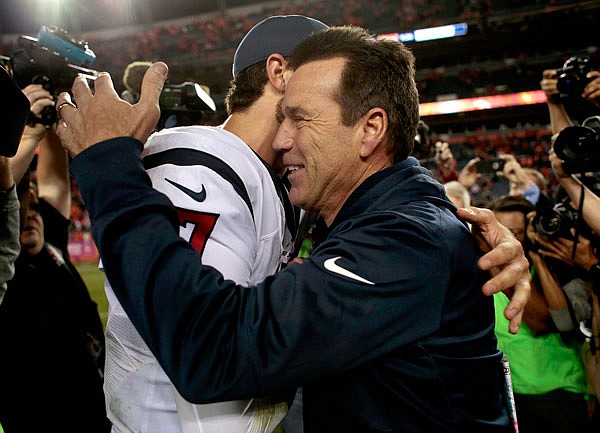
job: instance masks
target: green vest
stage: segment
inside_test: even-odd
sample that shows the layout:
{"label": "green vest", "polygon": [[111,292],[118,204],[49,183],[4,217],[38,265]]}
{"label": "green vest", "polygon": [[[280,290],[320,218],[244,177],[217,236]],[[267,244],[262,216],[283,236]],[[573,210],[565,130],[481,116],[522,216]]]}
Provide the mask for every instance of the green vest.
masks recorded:
{"label": "green vest", "polygon": [[586,393],[586,379],[585,372],[581,357],[581,343],[575,342],[566,344],[558,332],[536,335],[530,330],[524,322],[520,325],[519,332],[515,335],[508,333],[509,323],[503,313],[510,300],[502,293],[494,294],[495,313],[496,317],[495,332],[498,339],[499,348],[508,356],[511,372],[514,393],[519,394],[538,395],[559,389],[582,394]]}

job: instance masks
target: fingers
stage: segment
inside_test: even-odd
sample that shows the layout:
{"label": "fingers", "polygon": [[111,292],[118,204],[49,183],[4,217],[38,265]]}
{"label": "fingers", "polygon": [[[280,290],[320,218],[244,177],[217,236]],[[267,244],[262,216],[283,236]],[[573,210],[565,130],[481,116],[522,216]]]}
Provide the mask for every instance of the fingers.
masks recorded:
{"label": "fingers", "polygon": [[476,163],[480,161],[480,160],[479,156],[468,161],[466,165],[464,166],[463,170],[469,170],[473,169],[476,164]]}
{"label": "fingers", "polygon": [[156,62],[147,70],[142,82],[140,100],[137,104],[142,105],[158,105],[159,98],[168,74],[168,68],[166,64],[162,62]]}
{"label": "fingers", "polygon": [[517,333],[522,320],[524,309],[530,297],[531,289],[529,278],[521,280],[516,286],[510,298],[510,301],[504,312],[504,316],[510,321],[509,328],[509,332],[513,334]]}
{"label": "fingers", "polygon": [[597,97],[598,93],[600,93],[600,71],[592,71],[587,74],[586,78],[591,79],[591,80],[586,86],[582,95],[584,99],[591,99]]}
{"label": "fingers", "polygon": [[26,96],[32,106],[36,101],[43,100],[53,100],[52,95],[45,89],[40,85],[29,85],[23,89],[23,92]]}
{"label": "fingers", "polygon": [[35,100],[35,102],[30,105],[30,111],[35,115],[39,117],[44,109],[46,107],[55,105],[54,104],[54,100],[49,98],[42,98],[44,99],[39,99]]}
{"label": "fingers", "polygon": [[[91,101],[92,97],[92,92],[89,86],[86,78],[82,76],[77,76],[74,81],[71,91],[75,100],[78,106],[82,107],[86,105]],[[57,107],[62,103],[57,100]],[[96,78],[96,83],[98,80]]]}
{"label": "fingers", "polygon": [[[107,96],[113,98],[119,98],[117,92],[115,91],[111,76],[108,72],[100,72],[98,76],[94,82],[95,94],[100,95]],[[76,96],[76,101],[80,102],[79,101]]]}
{"label": "fingers", "polygon": [[62,92],[57,99],[57,114],[59,118],[56,129],[56,133],[60,140],[64,148],[68,151],[71,156],[75,156],[80,151],[76,145],[76,141],[73,134],[75,129],[67,127],[67,122],[71,125],[75,125],[79,124],[77,109],[73,103],[70,94],[66,92]]}
{"label": "fingers", "polygon": [[69,152],[73,156],[94,145],[115,137],[133,137],[144,143],[152,132],[160,116],[159,103],[159,97],[166,79],[167,67],[164,63],[160,62],[150,67],[143,80],[141,90],[141,98],[138,104],[132,105],[120,98],[115,91],[111,77],[107,72],[101,72],[95,80],[93,94],[90,88],[86,78],[80,76],[75,79],[72,90],[73,97],[77,104],[75,107],[68,93],[59,94],[58,105],[61,118],[57,129],[57,133],[63,145]]}
{"label": "fingers", "polygon": [[548,69],[543,71],[543,78],[546,79],[555,79],[556,77],[556,69]]}
{"label": "fingers", "polygon": [[502,269],[499,273],[483,285],[482,292],[488,296],[502,291],[507,294],[510,300],[509,304],[504,311],[505,316],[509,322],[509,332],[516,334],[521,323],[524,309],[530,297],[531,291],[529,268],[529,264],[525,257],[521,256]]}
{"label": "fingers", "polygon": [[62,119],[61,111],[66,107],[68,107],[75,108],[75,107],[72,103],[64,102],[62,103],[56,107],[57,117],[58,119]]}
{"label": "fingers", "polygon": [[459,208],[457,212],[458,216],[473,224],[481,225],[482,224],[488,224],[495,220],[493,213],[488,209],[471,206],[467,208]]}
{"label": "fingers", "polygon": [[[65,91],[58,96],[56,104],[57,117],[60,119],[65,119],[65,122],[75,111],[75,105],[72,101],[70,94]],[[58,123],[64,123],[63,121]]]}
{"label": "fingers", "polygon": [[167,76],[168,70],[167,65],[162,62],[155,63],[147,70],[142,82],[140,100],[133,107],[137,112],[139,121],[134,129],[133,136],[144,143],[153,130],[160,116],[159,99]]}
{"label": "fingers", "polygon": [[507,289],[511,286],[510,281],[516,281],[516,275],[517,271],[528,270],[528,263],[524,255],[521,243],[513,237],[504,236],[499,242],[495,244],[493,249],[482,256],[478,263],[481,270],[490,270],[495,267],[505,265],[497,276],[502,276],[498,280],[501,284],[501,290]]}

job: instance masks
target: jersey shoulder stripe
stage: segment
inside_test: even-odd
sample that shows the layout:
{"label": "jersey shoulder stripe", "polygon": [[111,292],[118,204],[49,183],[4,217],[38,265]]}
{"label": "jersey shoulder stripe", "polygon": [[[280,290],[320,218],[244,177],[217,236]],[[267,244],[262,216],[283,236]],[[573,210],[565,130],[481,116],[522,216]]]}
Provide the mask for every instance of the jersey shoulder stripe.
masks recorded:
{"label": "jersey shoulder stripe", "polygon": [[204,166],[212,170],[225,180],[230,183],[236,192],[245,203],[254,219],[254,213],[249,195],[243,181],[233,169],[221,159],[201,150],[186,148],[173,148],[145,156],[143,159],[144,166],[146,170],[167,164],[182,166],[190,166],[199,165]]}

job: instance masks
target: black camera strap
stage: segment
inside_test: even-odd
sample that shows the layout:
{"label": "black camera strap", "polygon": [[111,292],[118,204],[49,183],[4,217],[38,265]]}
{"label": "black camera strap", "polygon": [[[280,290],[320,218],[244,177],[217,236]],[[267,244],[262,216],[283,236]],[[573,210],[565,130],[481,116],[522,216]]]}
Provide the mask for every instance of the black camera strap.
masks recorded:
{"label": "black camera strap", "polygon": [[581,185],[580,196],[577,213],[577,218],[575,224],[575,230],[573,247],[572,252],[572,259],[575,259],[578,239],[583,218],[583,208],[585,192],[585,186],[583,181],[586,174],[582,172],[580,182],[581,180]]}

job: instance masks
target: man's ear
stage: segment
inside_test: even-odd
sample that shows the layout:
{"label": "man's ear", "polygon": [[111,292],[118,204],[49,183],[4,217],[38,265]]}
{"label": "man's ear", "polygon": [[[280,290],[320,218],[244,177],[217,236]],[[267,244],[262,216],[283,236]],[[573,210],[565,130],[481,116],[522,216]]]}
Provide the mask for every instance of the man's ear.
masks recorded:
{"label": "man's ear", "polygon": [[288,62],[282,55],[276,53],[269,56],[266,61],[266,70],[269,81],[273,87],[275,87],[282,95],[285,91],[285,85],[284,72],[286,69]]}
{"label": "man's ear", "polygon": [[373,154],[379,145],[384,146],[387,140],[389,122],[387,114],[385,110],[379,107],[375,107],[368,111],[361,119],[361,131],[362,137],[361,141],[360,154],[361,158],[366,158]]}

